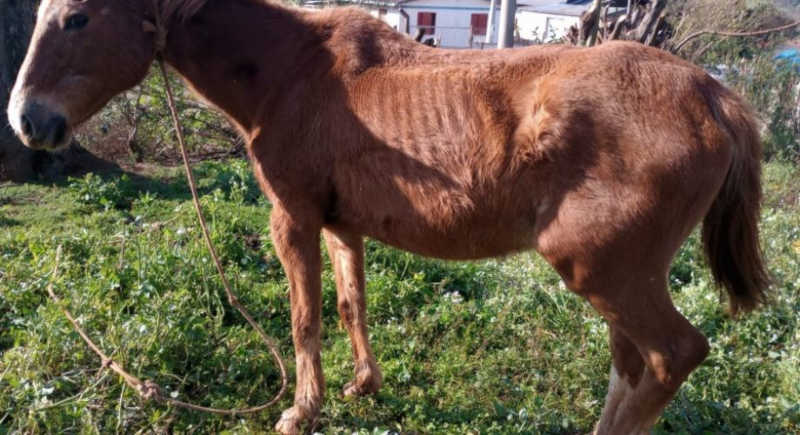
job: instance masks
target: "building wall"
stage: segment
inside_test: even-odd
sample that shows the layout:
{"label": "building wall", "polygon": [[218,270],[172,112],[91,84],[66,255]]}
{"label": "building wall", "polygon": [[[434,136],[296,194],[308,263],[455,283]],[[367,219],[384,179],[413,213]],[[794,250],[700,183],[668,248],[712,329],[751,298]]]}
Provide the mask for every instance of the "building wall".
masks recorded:
{"label": "building wall", "polygon": [[[489,14],[489,7],[473,6],[442,6],[432,5],[428,6],[404,5],[400,7],[409,15],[409,33],[415,36],[419,27],[418,18],[418,12],[432,12],[436,14],[435,26],[433,35],[425,35],[423,39],[433,38],[439,41],[441,48],[477,48],[486,43],[485,36],[474,36],[470,46],[471,20],[471,14]],[[494,13],[494,34],[492,40],[496,43],[496,33],[499,17],[499,6]]]}
{"label": "building wall", "polygon": [[536,42],[554,42],[566,36],[571,26],[577,26],[579,20],[578,16],[555,15],[522,10],[517,12],[516,17],[518,31],[521,38]]}
{"label": "building wall", "polygon": [[405,23],[403,18],[398,10],[388,9],[370,9],[369,12],[373,17],[380,19],[386,23],[391,27],[397,31],[401,32],[405,32]]}

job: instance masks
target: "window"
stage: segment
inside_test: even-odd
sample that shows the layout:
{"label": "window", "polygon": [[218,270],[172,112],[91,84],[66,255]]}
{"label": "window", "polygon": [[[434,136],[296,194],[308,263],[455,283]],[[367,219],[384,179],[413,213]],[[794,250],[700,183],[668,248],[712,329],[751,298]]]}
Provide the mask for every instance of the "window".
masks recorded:
{"label": "window", "polygon": [[435,31],[436,14],[432,12],[418,12],[417,23],[418,27],[424,30],[422,34],[429,35],[434,35]]}
{"label": "window", "polygon": [[488,14],[484,13],[471,14],[471,25],[472,35],[477,36],[485,36],[487,31]]}

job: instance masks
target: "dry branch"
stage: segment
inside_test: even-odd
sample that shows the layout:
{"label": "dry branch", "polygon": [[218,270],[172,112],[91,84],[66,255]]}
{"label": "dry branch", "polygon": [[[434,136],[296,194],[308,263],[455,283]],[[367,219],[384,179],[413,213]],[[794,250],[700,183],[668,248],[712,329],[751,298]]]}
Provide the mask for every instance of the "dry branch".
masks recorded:
{"label": "dry branch", "polygon": [[675,53],[679,52],[686,44],[692,40],[704,35],[713,35],[729,37],[746,37],[761,36],[786,30],[800,26],[800,21],[773,28],[748,32],[731,32],[711,30],[707,29],[696,32],[689,35],[676,45],[672,51]]}

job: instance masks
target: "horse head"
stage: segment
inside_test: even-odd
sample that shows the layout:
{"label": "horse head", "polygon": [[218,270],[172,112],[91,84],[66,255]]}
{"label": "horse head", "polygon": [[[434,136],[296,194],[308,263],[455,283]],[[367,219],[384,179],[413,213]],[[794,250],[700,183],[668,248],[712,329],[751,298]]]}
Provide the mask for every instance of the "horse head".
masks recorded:
{"label": "horse head", "polygon": [[70,143],[74,129],[98,111],[114,96],[140,82],[145,76],[156,54],[157,33],[154,25],[158,2],[119,0],[43,0],[39,8],[31,43],[13,89],[8,110],[8,118],[12,128],[26,145],[35,149],[57,149]]}

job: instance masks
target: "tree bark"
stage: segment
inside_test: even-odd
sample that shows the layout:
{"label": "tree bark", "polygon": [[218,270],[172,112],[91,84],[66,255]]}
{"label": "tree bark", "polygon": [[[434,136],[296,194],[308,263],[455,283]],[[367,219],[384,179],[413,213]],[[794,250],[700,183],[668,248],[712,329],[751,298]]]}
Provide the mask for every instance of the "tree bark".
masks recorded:
{"label": "tree bark", "polygon": [[[626,2],[606,0],[594,0],[590,7],[584,12],[579,21],[577,28],[573,27],[568,37],[574,45],[592,46],[608,40],[631,40],[638,41],[644,44],[662,48],[669,36],[669,27],[665,21],[664,16],[667,0],[651,0],[647,2],[639,0],[631,0]],[[609,8],[627,6],[625,14],[614,16],[609,14]]]}
{"label": "tree bark", "polygon": [[26,148],[16,139],[7,120],[6,109],[8,105],[9,97],[19,67],[24,57],[25,52],[32,29],[34,5],[34,0],[0,0],[0,153],[0,179],[8,179],[19,181],[32,178],[35,174],[34,164],[41,156]]}
{"label": "tree bark", "polygon": [[23,181],[39,178],[52,178],[89,169],[114,168],[113,164],[103,161],[82,148],[76,143],[71,144],[67,149],[53,153],[32,150],[26,147],[17,139],[9,126],[6,110],[17,73],[26,53],[35,22],[35,13],[39,0],[0,0],[0,180]]}

